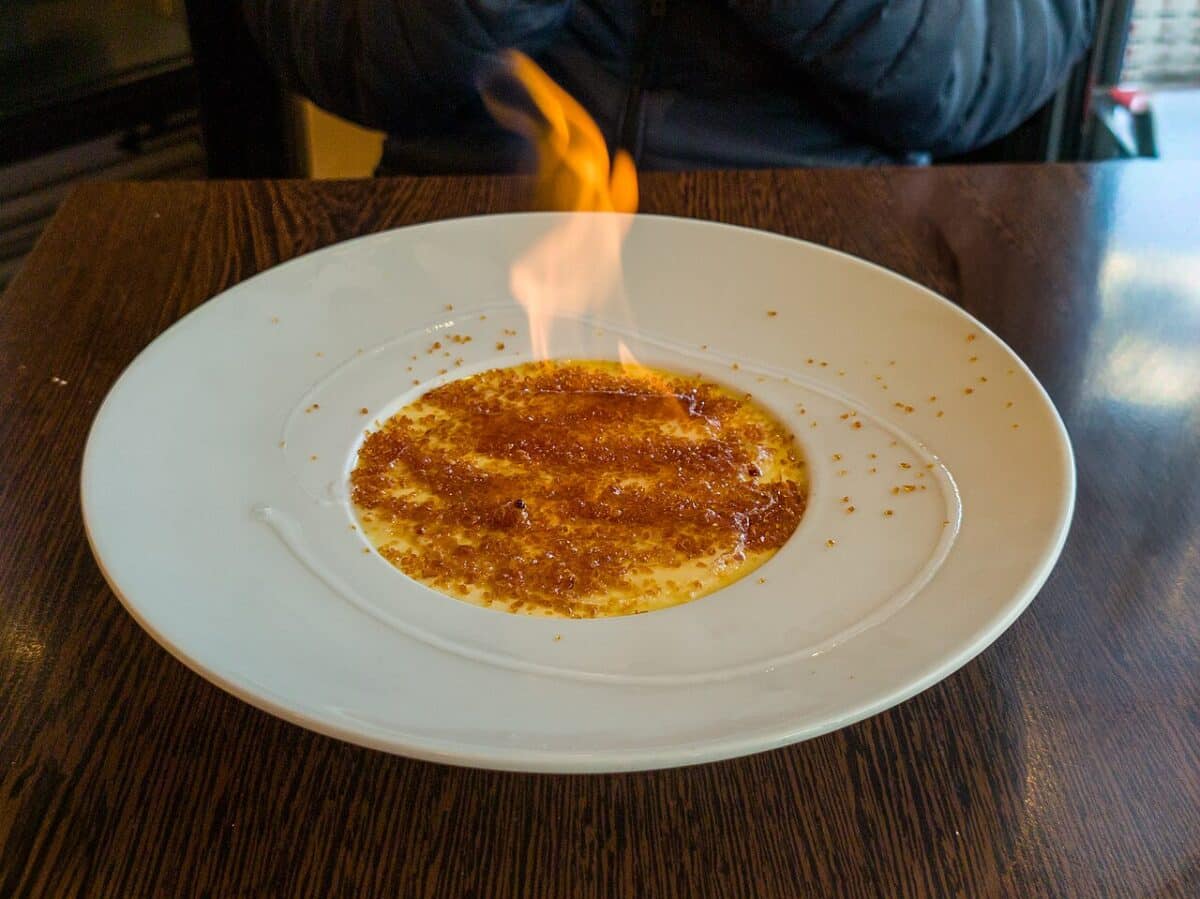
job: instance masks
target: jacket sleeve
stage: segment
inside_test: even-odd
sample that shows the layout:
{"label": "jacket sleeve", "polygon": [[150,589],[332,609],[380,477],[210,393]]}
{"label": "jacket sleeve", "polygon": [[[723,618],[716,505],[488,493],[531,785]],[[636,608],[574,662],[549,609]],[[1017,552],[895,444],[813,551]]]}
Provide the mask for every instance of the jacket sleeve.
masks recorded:
{"label": "jacket sleeve", "polygon": [[847,125],[861,131],[884,146],[897,151],[928,151],[937,156],[965,152],[1007,133],[1023,121],[1051,96],[1092,40],[1095,0],[726,0],[734,11],[759,38],[794,64],[809,89],[818,91]]}
{"label": "jacket sleeve", "polygon": [[466,104],[478,103],[476,79],[498,50],[511,47],[533,54],[546,45],[562,27],[572,0],[242,0],[244,16],[259,48],[283,82],[333,113],[394,134],[419,133],[451,117]]}

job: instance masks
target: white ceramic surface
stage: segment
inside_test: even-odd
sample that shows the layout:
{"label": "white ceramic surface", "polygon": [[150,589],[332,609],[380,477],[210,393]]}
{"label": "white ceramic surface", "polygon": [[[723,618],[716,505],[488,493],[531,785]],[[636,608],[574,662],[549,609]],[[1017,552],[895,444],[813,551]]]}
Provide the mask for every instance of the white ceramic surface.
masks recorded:
{"label": "white ceramic surface", "polygon": [[83,507],[89,538],[109,582],[138,622],[186,664],[239,697],[299,724],[364,745],[439,761],[519,770],[596,771],[665,767],[740,755],[816,736],[889,707],[948,675],[993,641],[1021,612],[1045,580],[1065,540],[1074,499],[1074,469],[1066,431],[1044,391],[1012,351],[961,310],[914,283],[844,254],[760,232],[680,219],[636,216],[623,253],[629,316],[560,319],[550,333],[556,357],[614,358],[619,339],[644,363],[704,374],[751,393],[792,427],[810,462],[810,508],[792,540],[756,574],[699,601],[646,615],[591,621],[540,620],[469,606],[417,585],[372,553],[352,526],[345,481],[364,428],[449,377],[530,359],[528,324],[507,289],[509,265],[564,217],[530,214],[438,222],[350,241],[273,268],[209,302],[160,336],[121,377],[96,417],[83,465]]}

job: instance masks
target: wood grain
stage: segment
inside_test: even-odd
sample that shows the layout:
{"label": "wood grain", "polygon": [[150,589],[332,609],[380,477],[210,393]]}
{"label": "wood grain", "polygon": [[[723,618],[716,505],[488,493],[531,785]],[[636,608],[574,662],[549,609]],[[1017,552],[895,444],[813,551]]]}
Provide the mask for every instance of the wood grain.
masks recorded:
{"label": "wood grain", "polygon": [[0,896],[397,896],[462,897],[765,896],[1200,896],[1200,401],[1200,165],[1123,164],[1099,166],[646,175],[644,209],[749,225],[818,241],[886,265],[952,297],[996,330],[1030,363],[1065,415],[1078,458],[1079,496],[1075,525],[1061,561],[1035,603],[997,643],[959,673],[896,709],[812,742],[739,760],[665,772],[596,777],[499,774],[438,766],[351,747],[260,713],[190,673],[142,632],[107,589],[88,549],[78,510],[78,467],[90,419],[117,375],[155,335],[196,305],[255,272],[337,240],[405,223],[525,207],[523,182],[491,179],[89,185],[73,193],[0,303]]}

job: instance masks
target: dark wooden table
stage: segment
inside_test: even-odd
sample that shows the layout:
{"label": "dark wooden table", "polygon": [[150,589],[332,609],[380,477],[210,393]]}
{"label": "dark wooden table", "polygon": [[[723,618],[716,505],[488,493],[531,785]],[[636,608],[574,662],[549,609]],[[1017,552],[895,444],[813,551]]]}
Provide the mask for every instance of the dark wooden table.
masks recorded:
{"label": "dark wooden table", "polygon": [[1079,495],[1074,528],[1061,561],[1035,603],[996,644],[954,676],[890,712],[805,744],[726,763],[621,776],[533,776],[453,769],[364,750],[287,725],[232,698],[185,669],[141,631],[107,588],[86,546],[78,505],[77,471],[89,421],[120,370],[164,327],[226,287],[280,261],[354,235],[427,219],[523,208],[521,184],[489,179],[315,183],[122,184],[81,187],[64,206],[0,304],[0,896],[596,896],[1200,896],[1200,165],[1134,163],[1095,167],[1020,167],[645,176],[643,209],[745,224],[819,241],[889,266],[953,298],[998,331],[1031,365],[1063,412],[1078,455]]}

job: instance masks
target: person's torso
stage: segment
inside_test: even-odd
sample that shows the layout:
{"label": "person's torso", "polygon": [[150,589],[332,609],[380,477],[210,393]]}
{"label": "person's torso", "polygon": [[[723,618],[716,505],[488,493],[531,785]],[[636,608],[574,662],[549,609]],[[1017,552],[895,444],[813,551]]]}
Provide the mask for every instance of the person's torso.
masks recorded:
{"label": "person's torso", "polygon": [[[611,146],[629,149],[640,169],[753,168],[867,164],[900,161],[862,141],[821,107],[818,87],[753,38],[744,25],[717,0],[577,0],[560,35],[534,59],[592,114]],[[446,134],[390,139],[383,168],[394,171],[509,171],[527,166],[519,144],[478,114],[449,126]]]}

